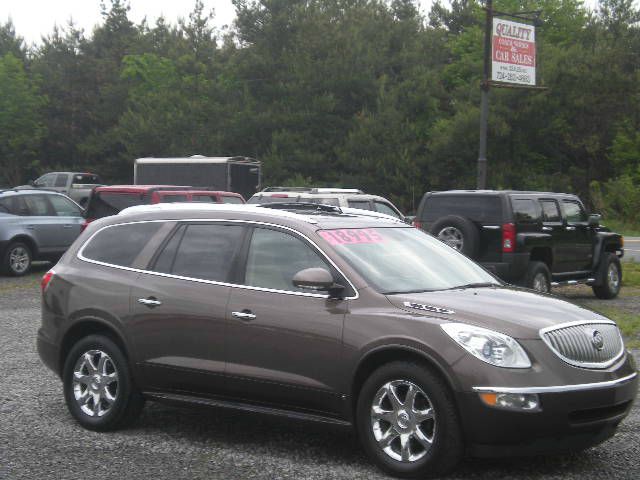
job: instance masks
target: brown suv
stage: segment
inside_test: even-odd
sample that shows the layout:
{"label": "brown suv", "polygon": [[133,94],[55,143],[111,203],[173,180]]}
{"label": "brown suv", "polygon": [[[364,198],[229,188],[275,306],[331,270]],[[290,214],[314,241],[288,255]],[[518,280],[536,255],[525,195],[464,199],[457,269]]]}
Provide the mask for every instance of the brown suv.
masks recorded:
{"label": "brown suv", "polygon": [[367,453],[383,470],[399,476],[438,475],[455,467],[465,451],[475,455],[500,455],[582,449],[608,439],[630,409],[638,388],[636,366],[625,348],[615,323],[600,315],[550,296],[507,286],[466,257],[426,233],[389,218],[377,218],[334,207],[302,204],[291,211],[249,206],[184,204],[160,208],[144,207],[93,222],[43,280],[42,326],[37,336],[40,358],[62,378],[67,407],[81,425],[92,430],[109,430],[126,425],[136,417],[146,399],[230,408],[354,426]]}

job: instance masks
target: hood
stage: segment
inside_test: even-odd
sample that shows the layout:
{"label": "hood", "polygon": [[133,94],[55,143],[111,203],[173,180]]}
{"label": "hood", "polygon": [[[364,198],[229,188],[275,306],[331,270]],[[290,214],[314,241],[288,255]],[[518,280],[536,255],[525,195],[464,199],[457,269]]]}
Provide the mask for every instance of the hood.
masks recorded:
{"label": "hood", "polygon": [[[487,287],[485,288],[469,288],[417,293],[387,295],[388,300],[397,307],[415,314],[435,317],[452,322],[466,323],[494,330],[518,339],[539,339],[539,329],[573,321],[590,320],[601,320],[606,318],[589,310],[549,295],[540,294],[521,289],[501,287]],[[418,308],[405,305],[405,302],[418,304]]]}

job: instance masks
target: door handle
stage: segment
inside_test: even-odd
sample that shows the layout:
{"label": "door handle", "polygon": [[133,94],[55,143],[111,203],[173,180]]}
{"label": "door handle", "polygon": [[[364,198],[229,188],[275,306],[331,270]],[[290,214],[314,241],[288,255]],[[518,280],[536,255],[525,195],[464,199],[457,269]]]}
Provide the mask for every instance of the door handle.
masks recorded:
{"label": "door handle", "polygon": [[34,230],[35,228],[35,226],[33,225],[26,225],[26,227],[25,228],[30,230]]}
{"label": "door handle", "polygon": [[244,310],[239,312],[238,311],[232,312],[232,316],[241,320],[248,321],[250,321],[256,319],[256,315],[251,312],[251,311],[248,310]]}
{"label": "door handle", "polygon": [[73,225],[67,224],[63,225],[63,228],[68,229],[74,228],[73,227]]}
{"label": "door handle", "polygon": [[576,230],[576,227],[574,226],[567,226],[566,229],[568,231],[572,231]]}
{"label": "door handle", "polygon": [[158,300],[154,297],[151,297],[147,298],[139,298],[137,302],[150,308],[152,308],[162,305],[162,302]]}
{"label": "door handle", "polygon": [[547,226],[543,226],[542,229],[544,231],[551,231],[554,229],[551,227]]}

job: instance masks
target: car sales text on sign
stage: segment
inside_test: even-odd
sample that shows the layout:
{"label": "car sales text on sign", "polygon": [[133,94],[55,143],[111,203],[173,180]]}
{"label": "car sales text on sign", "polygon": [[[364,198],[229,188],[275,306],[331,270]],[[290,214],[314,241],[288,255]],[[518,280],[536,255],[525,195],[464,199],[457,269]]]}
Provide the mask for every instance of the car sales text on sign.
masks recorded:
{"label": "car sales text on sign", "polygon": [[514,22],[498,18],[493,18],[492,53],[492,80],[499,82],[521,84],[535,86],[536,82],[536,75],[535,71],[536,63],[535,26]]}

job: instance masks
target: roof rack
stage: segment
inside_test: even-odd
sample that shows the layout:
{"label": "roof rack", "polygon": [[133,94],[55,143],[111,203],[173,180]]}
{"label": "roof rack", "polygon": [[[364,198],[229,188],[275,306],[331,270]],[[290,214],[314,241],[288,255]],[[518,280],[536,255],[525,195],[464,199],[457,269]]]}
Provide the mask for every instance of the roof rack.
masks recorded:
{"label": "roof rack", "polygon": [[312,190],[312,188],[310,187],[288,187],[278,186],[274,186],[272,187],[267,187],[262,190],[262,192],[284,192],[288,191],[295,192],[308,192]]}
{"label": "roof rack", "polygon": [[341,208],[336,206],[323,204],[304,202],[281,202],[276,203],[259,204],[260,207],[281,210],[301,210],[318,213],[324,212],[325,213],[332,213],[343,214]]}
{"label": "roof rack", "polygon": [[364,194],[363,190],[358,189],[346,188],[311,188],[309,193],[340,194]]}

